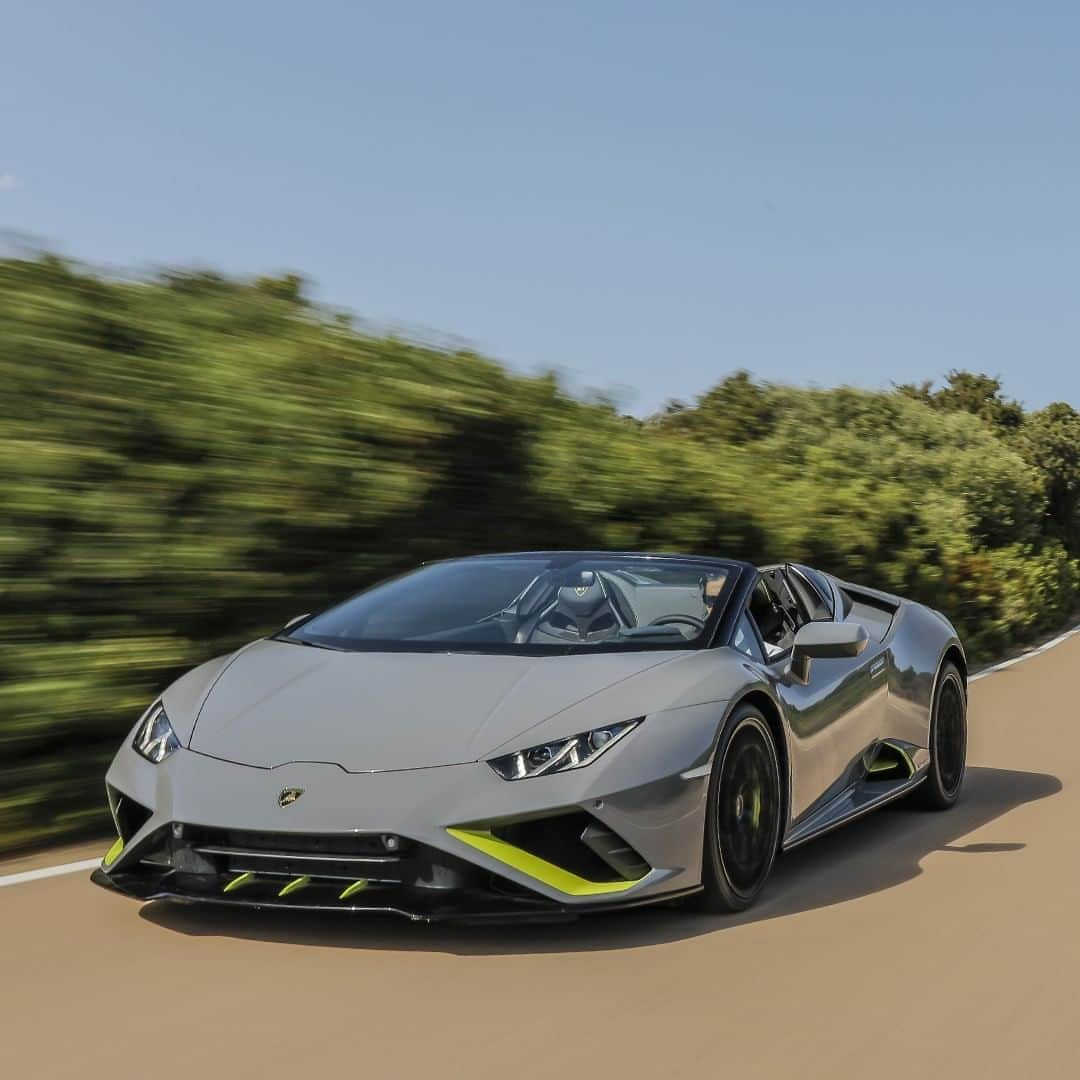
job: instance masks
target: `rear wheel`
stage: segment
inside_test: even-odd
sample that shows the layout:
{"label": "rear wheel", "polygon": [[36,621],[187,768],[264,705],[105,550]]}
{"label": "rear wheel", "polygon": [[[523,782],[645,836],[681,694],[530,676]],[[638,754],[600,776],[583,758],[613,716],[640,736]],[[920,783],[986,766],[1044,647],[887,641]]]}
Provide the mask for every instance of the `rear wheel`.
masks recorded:
{"label": "rear wheel", "polygon": [[931,759],[927,776],[915,793],[917,801],[927,809],[946,810],[957,802],[962,786],[966,764],[967,727],[966,718],[967,699],[962,677],[955,664],[947,663],[942,666],[934,696],[934,704],[929,734]]}
{"label": "rear wheel", "polygon": [[706,816],[702,872],[703,893],[696,899],[698,909],[713,912],[733,912],[745,909],[757,898],[771,870],[779,844],[782,804],[779,759],[773,736],[761,712],[748,705],[737,709],[725,728],[711,776]]}

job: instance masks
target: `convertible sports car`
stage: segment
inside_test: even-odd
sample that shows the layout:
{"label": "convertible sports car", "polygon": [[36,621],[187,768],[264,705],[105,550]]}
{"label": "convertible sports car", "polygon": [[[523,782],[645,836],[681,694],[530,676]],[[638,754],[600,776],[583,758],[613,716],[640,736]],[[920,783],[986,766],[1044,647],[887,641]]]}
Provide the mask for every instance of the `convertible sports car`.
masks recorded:
{"label": "convertible sports car", "polygon": [[549,917],[680,897],[708,911],[739,911],[759,896],[777,854],[904,795],[928,808],[945,809],[957,801],[965,771],[967,663],[956,633],[945,617],[929,608],[798,565],[759,567],[720,558],[592,552],[547,552],[482,556],[429,564],[195,669],[175,682],[145,712],[107,771],[107,794],[119,836],[92,880],[129,896],[269,907],[393,911],[415,918]]}

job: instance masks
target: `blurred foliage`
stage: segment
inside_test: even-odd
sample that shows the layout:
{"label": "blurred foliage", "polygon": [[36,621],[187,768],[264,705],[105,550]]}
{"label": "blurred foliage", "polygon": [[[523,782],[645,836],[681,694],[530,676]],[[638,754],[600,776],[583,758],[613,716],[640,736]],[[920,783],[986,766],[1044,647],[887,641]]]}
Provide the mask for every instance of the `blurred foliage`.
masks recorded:
{"label": "blurred foliage", "polygon": [[1066,403],[1056,403],[1028,416],[1015,443],[1025,458],[1036,468],[1043,483],[1049,521],[1048,532],[1058,536],[1070,551],[1080,550],[1080,415]]}
{"label": "blurred foliage", "polygon": [[1003,397],[1000,379],[982,374],[953,370],[947,375],[945,385],[937,390],[932,389],[933,383],[905,384],[896,387],[902,393],[942,411],[964,411],[981,418],[1000,433],[1015,431],[1024,423],[1024,412],[1020,403]]}
{"label": "blurred foliage", "polygon": [[956,619],[975,661],[1059,623],[1075,607],[1080,526],[1080,416],[1062,404],[1026,416],[988,377],[953,372],[944,391],[902,386],[895,391],[803,390],[758,383],[743,371],[727,377],[690,407],[676,404],[645,422],[621,415],[611,402],[574,400],[550,377],[519,377],[480,356],[372,334],[309,301],[298,276],[237,281],[212,273],[170,272],[148,281],[112,281],[55,256],[0,260],[0,507],[0,850],[105,825],[102,774],[111,751],[155,693],[182,671],[366,584],[430,558],[490,550],[587,547],[721,552],[754,560],[793,558],[926,601]]}

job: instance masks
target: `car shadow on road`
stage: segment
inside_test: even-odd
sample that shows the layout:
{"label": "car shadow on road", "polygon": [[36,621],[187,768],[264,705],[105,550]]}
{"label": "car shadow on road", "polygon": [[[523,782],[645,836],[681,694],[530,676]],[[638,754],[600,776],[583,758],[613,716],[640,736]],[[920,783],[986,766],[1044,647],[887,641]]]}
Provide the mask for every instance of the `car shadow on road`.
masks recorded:
{"label": "car shadow on road", "polygon": [[1052,775],[983,767],[969,767],[961,802],[945,814],[893,806],[867,816],[780,858],[763,896],[752,910],[737,916],[703,916],[671,906],[648,907],[586,916],[574,921],[545,924],[468,925],[414,923],[392,915],[345,916],[176,904],[162,901],[143,905],[139,916],[164,929],[191,936],[222,937],[323,947],[433,952],[476,956],[628,949],[680,941],[742,925],[785,917],[851,900],[897,886],[922,874],[922,858],[934,852],[1005,857],[1027,845],[1011,830],[999,840],[971,843],[955,842],[1026,803],[1052,796],[1062,789],[1062,783]]}

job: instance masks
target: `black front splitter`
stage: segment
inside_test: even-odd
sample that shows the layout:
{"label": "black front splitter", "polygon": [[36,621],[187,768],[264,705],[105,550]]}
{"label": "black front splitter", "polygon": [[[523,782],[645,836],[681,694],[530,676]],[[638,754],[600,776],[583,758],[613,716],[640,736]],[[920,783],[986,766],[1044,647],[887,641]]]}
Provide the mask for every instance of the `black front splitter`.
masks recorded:
{"label": "black front splitter", "polygon": [[457,890],[449,896],[428,896],[423,893],[435,890],[371,890],[365,893],[363,903],[335,900],[319,903],[307,901],[298,893],[288,897],[261,897],[180,890],[169,881],[171,874],[121,873],[111,874],[99,867],[90,874],[91,881],[102,887],[140,901],[163,900],[185,904],[201,904],[252,910],[282,910],[325,913],[333,911],[349,914],[392,914],[417,922],[571,922],[583,914],[661,903],[699,892],[698,888],[617,903],[590,904],[587,910],[566,906],[538,897],[510,897],[476,891]]}

